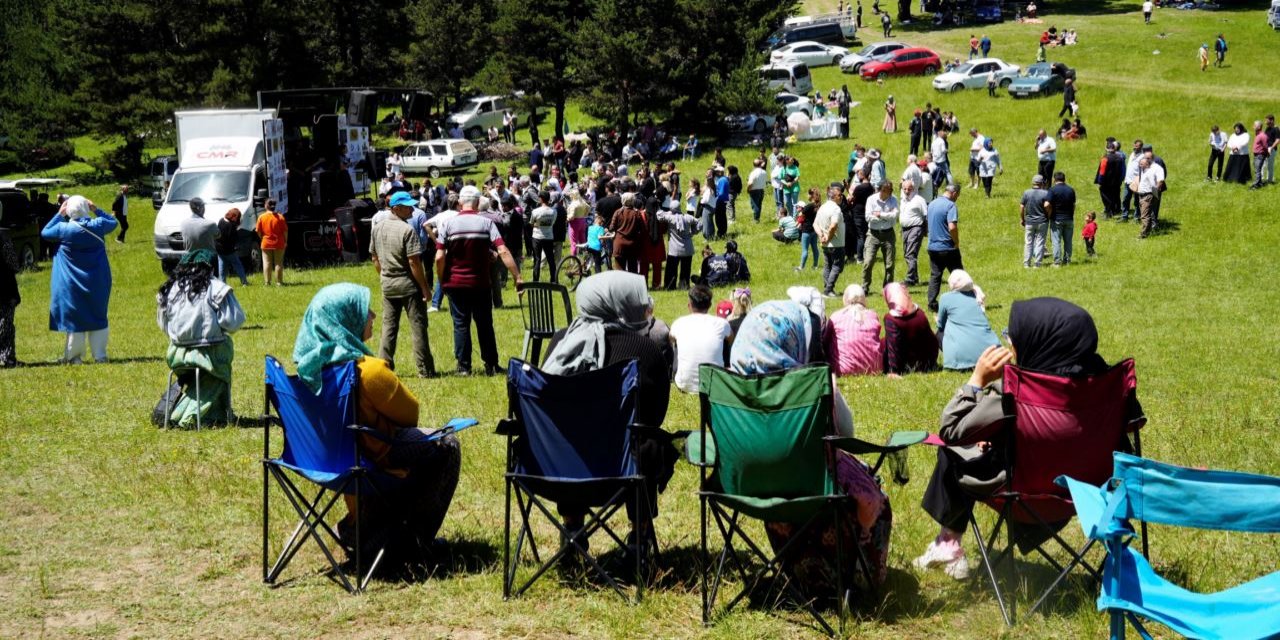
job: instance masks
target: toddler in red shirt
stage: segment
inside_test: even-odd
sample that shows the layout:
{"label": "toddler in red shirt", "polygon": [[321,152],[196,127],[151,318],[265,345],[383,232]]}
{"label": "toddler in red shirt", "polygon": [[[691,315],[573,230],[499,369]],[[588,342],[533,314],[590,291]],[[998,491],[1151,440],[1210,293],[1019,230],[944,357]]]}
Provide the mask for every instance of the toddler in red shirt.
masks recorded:
{"label": "toddler in red shirt", "polygon": [[1086,222],[1082,229],[1082,237],[1086,246],[1088,257],[1095,257],[1095,239],[1098,226],[1096,222],[1096,212],[1091,211],[1086,214]]}

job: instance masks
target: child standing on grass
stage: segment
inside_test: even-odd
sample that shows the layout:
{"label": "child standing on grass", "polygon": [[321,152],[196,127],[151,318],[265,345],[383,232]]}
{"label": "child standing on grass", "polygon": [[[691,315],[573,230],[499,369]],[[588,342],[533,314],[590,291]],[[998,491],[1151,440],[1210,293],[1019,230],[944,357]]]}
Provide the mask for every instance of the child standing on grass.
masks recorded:
{"label": "child standing on grass", "polygon": [[1095,240],[1097,229],[1096,216],[1096,212],[1091,211],[1086,214],[1086,222],[1082,229],[1082,235],[1087,251],[1089,257],[1096,257],[1095,248]]}
{"label": "child standing on grass", "polygon": [[603,216],[596,214],[593,223],[587,230],[585,247],[590,263],[590,268],[594,273],[603,270],[603,240],[613,237],[605,229]]}

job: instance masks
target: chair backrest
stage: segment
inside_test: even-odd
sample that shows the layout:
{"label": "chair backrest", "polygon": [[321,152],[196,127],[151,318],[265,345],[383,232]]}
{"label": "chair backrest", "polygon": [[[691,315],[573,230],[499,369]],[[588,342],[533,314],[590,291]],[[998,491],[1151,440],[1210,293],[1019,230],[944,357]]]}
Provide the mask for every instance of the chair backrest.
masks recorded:
{"label": "chair backrest", "polygon": [[1005,367],[1003,387],[1008,410],[1016,417],[1013,435],[1013,470],[1010,487],[1013,491],[1025,494],[1066,496],[1068,492],[1053,482],[1061,474],[1099,486],[1109,478],[1112,470],[1112,453],[1118,449],[1126,431],[1125,415],[1127,398],[1137,388],[1134,364],[1130,358],[1102,373],[1086,377],[1066,377],[1030,371],[1011,366]]}
{"label": "chair backrest", "polygon": [[322,373],[322,390],[320,395],[314,394],[297,376],[288,374],[278,360],[267,355],[265,379],[267,397],[282,422],[285,442],[281,460],[291,466],[311,471],[341,474],[356,466],[355,433],[346,428],[356,422],[356,392],[358,370],[354,361],[328,367]]}
{"label": "chair backrest", "polygon": [[715,443],[717,476],[725,493],[764,498],[794,498],[829,494],[832,488],[824,437],[830,435],[832,414],[832,392],[830,369],[825,365],[811,365],[783,372],[759,375],[740,375],[713,365],[702,365],[699,372],[703,427],[710,428]]}
{"label": "chair backrest", "polygon": [[519,359],[511,358],[508,370],[508,387],[512,415],[522,424],[524,434],[515,450],[515,470],[519,473],[562,479],[586,479],[627,476],[636,474],[629,429],[635,418],[639,381],[638,366],[635,360],[617,363],[600,369],[569,376],[548,374]]}
{"label": "chair backrest", "polygon": [[[547,282],[525,282],[520,285],[522,318],[524,322],[525,329],[535,336],[550,337],[559,329],[568,326],[573,317],[568,291],[564,285]],[[564,324],[558,324],[556,316],[557,296],[564,311]]]}
{"label": "chair backrest", "polygon": [[1237,472],[1193,469],[1171,465],[1123,453],[1114,453],[1114,478],[1121,481],[1124,498],[1114,516],[1120,520],[1135,519],[1151,523],[1216,530],[1263,533],[1280,533],[1280,511],[1275,506],[1280,503],[1280,478]]}

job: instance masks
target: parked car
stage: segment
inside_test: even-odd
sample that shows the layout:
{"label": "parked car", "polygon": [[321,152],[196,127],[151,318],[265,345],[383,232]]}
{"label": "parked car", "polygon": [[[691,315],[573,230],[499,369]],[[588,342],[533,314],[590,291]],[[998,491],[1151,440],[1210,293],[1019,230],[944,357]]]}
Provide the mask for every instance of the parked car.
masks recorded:
{"label": "parked car", "polygon": [[768,64],[757,69],[769,90],[784,91],[796,94],[807,94],[813,91],[812,77],[806,64],[796,60],[786,60]]}
{"label": "parked car", "polygon": [[789,115],[793,113],[803,113],[807,116],[812,116],[813,106],[812,100],[807,97],[785,92],[780,92],[775,97],[775,101],[782,107],[784,115]]}
{"label": "parked car", "polygon": [[998,23],[1003,21],[1003,16],[1001,6],[999,2],[992,0],[979,0],[973,7],[975,21],[985,23]]}
{"label": "parked car", "polygon": [[501,131],[503,125],[504,113],[510,109],[516,118],[516,127],[520,126],[523,121],[521,115],[510,102],[509,98],[501,96],[479,96],[468,100],[453,114],[448,117],[446,128],[450,130],[455,123],[462,130],[466,138],[473,139],[484,138],[488,128],[495,127]]}
{"label": "parked car", "polygon": [[789,25],[785,25],[772,33],[764,42],[763,50],[771,50],[787,44],[804,41],[809,41],[837,45],[843,45],[846,41],[845,31],[840,22],[832,20]]}
{"label": "parked car", "polygon": [[445,173],[458,173],[463,172],[479,163],[478,153],[474,145],[467,140],[446,138],[410,144],[401,152],[401,169],[405,174],[418,173],[425,173],[434,179]]}
{"label": "parked car", "polygon": [[839,65],[842,72],[849,73],[859,73],[862,66],[866,63],[873,60],[882,60],[894,51],[908,47],[906,43],[886,41],[870,44],[857,51],[849,54],[840,60]]}
{"label": "parked car", "polygon": [[777,116],[754,113],[752,114],[738,114],[725,116],[723,123],[729,132],[751,132],[758,135],[762,135],[773,128]]}
{"label": "parked car", "polygon": [[1074,78],[1076,72],[1062,63],[1036,63],[1029,66],[1025,75],[1014,79],[1008,87],[1008,91],[1011,97],[1020,98],[1044,96],[1063,91],[1066,77]]}
{"label": "parked car", "polygon": [[830,45],[808,41],[803,41],[785,45],[774,50],[771,54],[771,61],[780,62],[791,59],[803,62],[810,67],[824,66],[839,63],[841,59],[851,52],[846,47]]}
{"label": "parked car", "polygon": [[27,193],[48,195],[51,190],[64,181],[59,179],[27,178],[9,181],[0,181],[0,230],[8,234],[15,246],[21,268],[25,270],[33,269],[42,256],[40,232],[57,211],[56,198],[42,199],[38,202],[33,202]]}
{"label": "parked car", "polygon": [[941,66],[940,57],[929,49],[910,47],[892,51],[885,60],[874,60],[863,65],[860,71],[860,77],[865,80],[871,80],[884,79],[890,76],[917,75],[930,75],[936,72]]}
{"label": "parked car", "polygon": [[950,71],[940,74],[934,78],[932,84],[935,89],[943,91],[957,91],[967,88],[983,88],[987,86],[988,75],[994,71],[996,80],[1000,87],[1006,87],[1019,76],[1020,66],[1008,64],[998,58],[979,58],[962,63]]}

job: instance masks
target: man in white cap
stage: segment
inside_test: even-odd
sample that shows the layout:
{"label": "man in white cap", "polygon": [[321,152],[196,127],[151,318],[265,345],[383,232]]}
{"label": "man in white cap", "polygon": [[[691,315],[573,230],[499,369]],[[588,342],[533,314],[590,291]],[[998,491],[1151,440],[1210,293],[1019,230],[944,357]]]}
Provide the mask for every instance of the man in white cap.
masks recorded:
{"label": "man in white cap", "polygon": [[472,360],[470,324],[474,320],[486,376],[504,372],[498,362],[499,357],[493,325],[490,262],[494,251],[510,272],[517,288],[522,283],[520,273],[493,220],[477,214],[480,192],[476,187],[468,185],[462,188],[458,196],[459,211],[457,215],[443,221],[438,228],[435,269],[443,290],[449,299],[454,328],[454,347],[458,375],[470,375]]}

